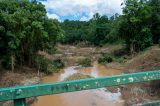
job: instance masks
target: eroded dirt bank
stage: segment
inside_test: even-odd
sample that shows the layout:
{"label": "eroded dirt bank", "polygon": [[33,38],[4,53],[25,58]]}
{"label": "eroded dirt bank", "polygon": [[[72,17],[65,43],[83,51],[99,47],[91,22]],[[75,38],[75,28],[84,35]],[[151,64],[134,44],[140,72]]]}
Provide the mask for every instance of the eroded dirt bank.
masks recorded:
{"label": "eroded dirt bank", "polygon": [[[144,71],[159,70],[160,68],[160,48],[157,46],[152,46],[144,51],[137,54],[129,59],[124,63],[112,63],[106,64],[106,67],[110,67],[111,68],[124,70],[125,73],[141,72]],[[126,85],[121,87],[122,92],[124,100],[126,101],[126,105],[129,106],[133,104],[144,103],[149,102],[153,100],[160,100],[160,81],[154,81],[150,82],[142,83],[132,84]],[[111,87],[111,90],[115,89],[113,88],[115,87]]]}

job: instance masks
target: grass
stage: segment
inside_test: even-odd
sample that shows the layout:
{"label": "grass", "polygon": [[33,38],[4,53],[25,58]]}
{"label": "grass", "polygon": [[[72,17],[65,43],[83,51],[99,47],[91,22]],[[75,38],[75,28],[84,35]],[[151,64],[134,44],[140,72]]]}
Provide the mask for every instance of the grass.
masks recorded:
{"label": "grass", "polygon": [[80,79],[93,78],[91,76],[82,74],[80,73],[76,73],[72,75],[64,79],[66,80],[63,81],[76,80]]}

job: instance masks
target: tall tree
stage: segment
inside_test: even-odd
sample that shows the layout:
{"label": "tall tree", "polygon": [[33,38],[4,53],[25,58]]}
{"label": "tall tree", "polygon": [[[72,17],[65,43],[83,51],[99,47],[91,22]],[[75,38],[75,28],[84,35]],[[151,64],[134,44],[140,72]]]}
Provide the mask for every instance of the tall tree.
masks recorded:
{"label": "tall tree", "polygon": [[[32,1],[26,0],[0,0],[0,42],[0,51],[4,51],[0,53],[3,59],[3,63],[7,64],[9,63],[13,70],[16,63],[25,64],[29,64],[30,66],[34,65],[35,57],[37,51],[47,49],[49,45],[53,45],[54,47],[57,37],[58,36],[59,36],[61,32],[60,23],[56,20],[48,19],[44,5],[40,3],[36,2],[36,0],[30,0]],[[4,61],[7,60],[7,62]]]}
{"label": "tall tree", "polygon": [[151,14],[151,10],[150,6],[147,5],[147,0],[126,0],[125,3],[125,7],[123,9],[123,14],[120,26],[119,31],[120,36],[125,40],[127,45],[129,49],[131,54],[132,54],[137,51],[142,50],[147,47],[151,45],[152,43],[152,34],[150,28],[151,27],[150,23]]}

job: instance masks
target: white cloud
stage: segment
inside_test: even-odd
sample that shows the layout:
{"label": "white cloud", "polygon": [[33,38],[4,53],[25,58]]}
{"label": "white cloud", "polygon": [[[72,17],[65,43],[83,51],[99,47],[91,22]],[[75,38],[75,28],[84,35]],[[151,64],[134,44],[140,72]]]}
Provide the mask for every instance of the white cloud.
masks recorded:
{"label": "white cloud", "polygon": [[[49,15],[53,15],[54,18],[54,15],[58,16],[71,16],[69,17],[81,16],[81,20],[87,20],[91,18],[90,14],[94,14],[98,12],[99,13],[102,15],[108,15],[110,16],[115,14],[116,13],[120,13],[121,15],[121,8],[120,4],[122,3],[122,0],[47,0],[42,2],[46,7],[47,11],[48,9],[49,11],[55,13],[53,14],[55,15],[51,14]],[[83,15],[84,13],[88,15],[89,16],[84,15],[86,16]],[[57,16],[56,18],[58,18]]]}
{"label": "white cloud", "polygon": [[61,21],[60,18],[61,17],[56,14],[50,13],[52,14],[48,13],[47,14],[48,18],[56,19],[60,21]]}
{"label": "white cloud", "polygon": [[94,13],[92,12],[91,12],[87,15],[89,16],[82,16],[80,19],[80,21],[87,21],[91,19],[93,17]]}
{"label": "white cloud", "polygon": [[52,18],[55,19],[60,20],[60,17],[59,16],[55,14],[51,14],[47,13],[48,18]]}

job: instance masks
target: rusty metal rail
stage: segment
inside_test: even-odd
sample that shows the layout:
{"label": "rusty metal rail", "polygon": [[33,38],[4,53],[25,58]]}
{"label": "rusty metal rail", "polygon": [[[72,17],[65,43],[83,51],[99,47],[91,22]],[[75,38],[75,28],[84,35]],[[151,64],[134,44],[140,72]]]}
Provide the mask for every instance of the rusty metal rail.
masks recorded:
{"label": "rusty metal rail", "polygon": [[114,86],[123,85],[131,83],[135,83],[149,81],[156,80],[160,80],[160,70],[154,70],[156,71],[141,72],[137,73],[125,74],[113,76],[104,77],[100,78],[93,78],[77,80],[61,82],[56,82],[44,84],[40,84],[24,86],[19,86],[7,88],[1,88],[0,91],[0,101],[14,100],[14,106],[26,106],[26,98],[42,96],[56,94],[64,93],[69,92],[79,91],[83,90],[94,89],[98,88]]}

